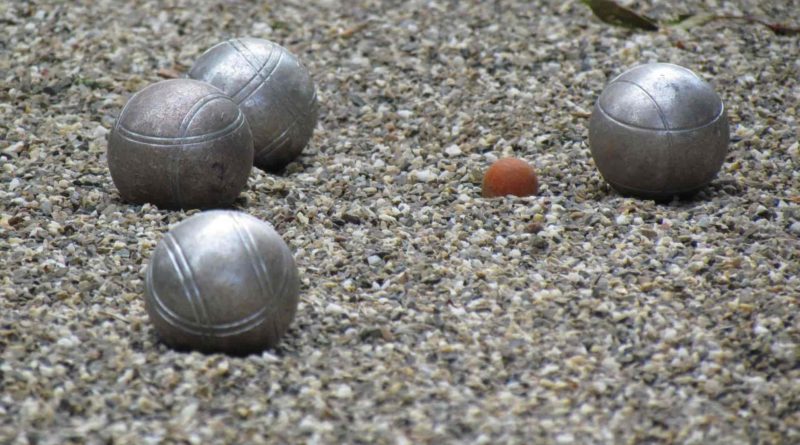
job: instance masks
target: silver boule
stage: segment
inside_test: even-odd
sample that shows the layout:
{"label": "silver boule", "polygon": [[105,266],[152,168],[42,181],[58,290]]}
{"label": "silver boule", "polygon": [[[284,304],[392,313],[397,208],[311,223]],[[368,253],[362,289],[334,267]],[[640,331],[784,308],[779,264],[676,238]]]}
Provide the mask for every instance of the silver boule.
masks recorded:
{"label": "silver boule", "polygon": [[155,249],[147,269],[145,283],[145,307],[161,339],[175,349],[236,354],[247,354],[274,347],[292,322],[298,305],[299,280],[297,267],[288,246],[270,225],[244,213],[226,210],[214,210],[197,214],[180,223],[167,233]]}
{"label": "silver boule", "polygon": [[230,205],[245,187],[253,163],[253,141],[247,120],[236,104],[218,89],[205,83],[189,79],[172,79],[150,85],[131,97],[121,112],[111,132],[108,147],[108,164],[113,181],[124,201],[140,204],[148,202],[164,208],[204,208]]}
{"label": "silver boule", "polygon": [[318,119],[318,107],[316,91],[312,80],[306,68],[286,49],[268,40],[252,38],[239,38],[220,43],[206,51],[196,62],[188,73],[188,77],[207,82],[221,89],[242,107],[253,133],[255,148],[255,165],[264,170],[277,172],[298,156],[311,138]]}
{"label": "silver boule", "polygon": [[606,181],[622,194],[654,199],[667,199],[677,195],[691,194],[706,185],[717,175],[726,157],[729,140],[729,128],[726,110],[720,98],[709,85],[690,70],[674,64],[655,63],[637,66],[614,78],[606,87],[596,102],[589,125],[589,136],[591,152],[597,167]]}

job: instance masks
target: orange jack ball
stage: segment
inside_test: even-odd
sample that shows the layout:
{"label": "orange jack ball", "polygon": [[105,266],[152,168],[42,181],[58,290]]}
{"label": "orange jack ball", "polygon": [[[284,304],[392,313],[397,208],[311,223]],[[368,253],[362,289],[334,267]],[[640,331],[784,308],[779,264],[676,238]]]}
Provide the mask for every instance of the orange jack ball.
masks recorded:
{"label": "orange jack ball", "polygon": [[536,195],[538,191],[538,178],[532,166],[525,161],[517,158],[504,158],[493,163],[486,173],[483,180],[482,186],[483,196],[488,198],[509,195],[522,197]]}

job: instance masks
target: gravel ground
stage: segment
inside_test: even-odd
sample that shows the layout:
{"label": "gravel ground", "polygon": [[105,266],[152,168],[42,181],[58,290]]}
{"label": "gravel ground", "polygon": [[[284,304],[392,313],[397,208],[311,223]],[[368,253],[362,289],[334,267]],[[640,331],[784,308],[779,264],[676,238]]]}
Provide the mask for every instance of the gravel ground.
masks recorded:
{"label": "gravel ground", "polygon": [[[169,0],[0,2],[0,342],[0,444],[269,443],[601,443],[800,444],[800,150],[797,145],[800,94],[800,37],[781,37],[758,25],[716,22],[699,29],[638,33],[604,25],[579,1],[375,1],[258,2]],[[160,344],[143,308],[143,273],[154,247],[168,229],[191,214],[122,203],[108,173],[105,150],[108,130],[129,96],[151,82],[184,74],[201,51],[225,38],[248,35],[273,39],[298,54],[315,76],[322,108],[320,122],[309,148],[280,176],[255,171],[235,207],[274,224],[295,253],[302,278],[301,302],[296,320],[278,349],[245,358],[174,352]],[[691,68],[711,82],[729,107],[732,144],[720,176],[694,199],[663,204],[621,197],[603,183],[587,147],[587,115],[607,80],[638,62],[671,61]],[[480,178],[493,159],[509,155],[524,157],[536,166],[543,186],[537,198],[481,199]],[[662,19],[712,8],[726,14],[754,13],[800,26],[798,1],[693,0],[678,6],[646,1],[625,3]]]}

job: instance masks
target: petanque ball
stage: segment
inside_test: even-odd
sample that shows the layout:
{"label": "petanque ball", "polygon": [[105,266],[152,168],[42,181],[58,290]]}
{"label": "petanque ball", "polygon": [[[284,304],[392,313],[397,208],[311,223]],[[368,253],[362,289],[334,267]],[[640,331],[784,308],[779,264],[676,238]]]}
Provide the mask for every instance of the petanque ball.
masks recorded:
{"label": "petanque ball", "polygon": [[279,171],[299,155],[310,139],[318,118],[318,107],[316,91],[309,73],[296,57],[284,48],[268,40],[253,38],[238,38],[219,43],[200,56],[188,73],[190,78],[207,82],[221,89],[240,105],[248,120],[254,137],[255,166],[266,171]]}
{"label": "petanque ball", "polygon": [[726,157],[729,139],[729,130],[726,110],[720,98],[709,85],[690,70],[674,64],[652,63],[635,67],[613,79],[604,90],[596,102],[590,121],[589,130],[590,149],[597,168],[608,183],[622,194],[659,200],[693,193],[708,184],[718,173]]}
{"label": "petanque ball", "polygon": [[157,246],[147,267],[145,283],[145,307],[161,339],[168,345],[180,350],[196,350],[206,352],[220,352],[239,355],[262,351],[277,344],[292,322],[297,308],[299,287],[298,270],[288,246],[270,225],[244,213],[226,210],[214,210],[197,214],[180,223],[167,233]]}
{"label": "petanque ball", "polygon": [[236,104],[218,89],[205,83],[189,79],[172,79],[152,84],[134,95],[123,108],[111,132],[107,151],[109,171],[123,201],[139,204],[150,203],[161,207],[186,209],[229,206],[245,187],[253,162],[253,141],[247,120]]}

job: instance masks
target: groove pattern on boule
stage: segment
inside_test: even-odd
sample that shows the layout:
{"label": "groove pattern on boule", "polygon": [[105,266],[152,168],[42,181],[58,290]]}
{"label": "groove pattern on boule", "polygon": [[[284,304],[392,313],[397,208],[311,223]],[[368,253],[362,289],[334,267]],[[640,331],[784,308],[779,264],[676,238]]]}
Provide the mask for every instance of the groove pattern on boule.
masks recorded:
{"label": "groove pattern on boule", "polygon": [[155,250],[147,269],[145,287],[145,300],[147,312],[164,342],[175,348],[241,354],[259,351],[276,345],[291,323],[298,303],[299,282],[297,268],[288,247],[271,226],[249,215],[232,211],[210,211],[198,214],[182,222],[166,234]]}
{"label": "groove pattern on boule", "polygon": [[207,82],[221,89],[240,105],[248,120],[254,137],[255,166],[268,171],[280,170],[299,155],[310,139],[318,118],[318,107],[316,91],[310,75],[294,55],[284,48],[268,40],[251,38],[239,38],[219,43],[208,50],[199,58],[188,73],[189,77]]}
{"label": "groove pattern on boule", "polygon": [[190,79],[176,79],[159,82],[149,86],[134,95],[123,108],[111,132],[108,147],[108,164],[112,179],[124,201],[139,204],[148,202],[164,208],[204,208],[230,205],[245,186],[252,166],[253,153],[252,136],[245,115],[232,100],[215,87]]}
{"label": "groove pattern on boule", "polygon": [[596,102],[589,126],[589,135],[591,152],[598,169],[609,184],[623,194],[655,199],[668,199],[675,195],[691,194],[708,184],[718,174],[727,153],[729,130],[726,110],[720,98],[708,84],[691,71],[681,66],[663,63],[654,63],[637,66],[614,78],[606,87]]}

